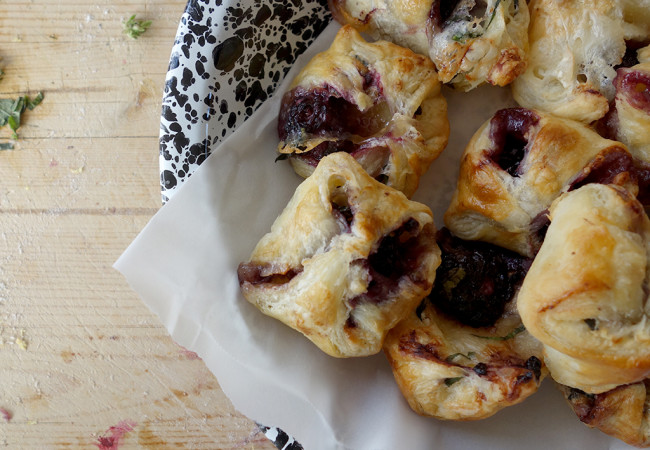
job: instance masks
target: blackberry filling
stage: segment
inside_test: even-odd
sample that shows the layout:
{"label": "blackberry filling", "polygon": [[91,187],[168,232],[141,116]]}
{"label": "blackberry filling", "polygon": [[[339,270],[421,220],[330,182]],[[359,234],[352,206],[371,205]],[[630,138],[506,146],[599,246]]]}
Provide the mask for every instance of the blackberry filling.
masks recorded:
{"label": "blackberry filling", "polygon": [[548,228],[550,224],[550,220],[548,215],[549,211],[546,209],[540,213],[534,218],[531,221],[529,227],[530,232],[529,245],[535,255],[538,252],[545,238]]}
{"label": "blackberry filling", "polygon": [[642,205],[646,206],[646,207],[650,205],[650,164],[649,164],[638,159],[634,159],[634,174],[638,185],[639,191],[637,198]]}
{"label": "blackberry filling", "polygon": [[639,64],[637,53],[638,50],[648,45],[650,42],[636,41],[628,40],[625,42],[626,46],[626,50],[621,62],[619,65],[614,66],[614,69],[618,69],[622,67],[627,68],[631,67],[635,65]]}
{"label": "blackberry filling", "polygon": [[629,69],[623,68],[618,70],[614,82],[617,94],[622,93],[633,107],[650,114],[650,73]]}
{"label": "blackberry filling", "polygon": [[[304,149],[305,140],[317,137],[328,139],[306,152],[292,154],[291,157],[299,160],[312,167],[317,166],[321,159],[330,154],[341,151],[351,154],[362,153],[366,154],[376,148],[364,144],[363,140],[378,134],[390,121],[392,114],[387,104],[383,99],[383,90],[377,73],[371,70],[361,70],[364,91],[380,100],[366,111],[360,111],[356,105],[343,98],[336,90],[329,86],[309,90],[299,87],[292,90],[285,94],[282,101],[278,122],[278,133],[280,140],[291,146]],[[379,153],[376,159],[385,159],[386,147],[376,147]],[[381,166],[373,176],[378,175],[385,162]]]}
{"label": "blackberry filling", "polygon": [[442,0],[433,2],[429,15],[428,21],[430,26],[434,32],[441,32],[452,23],[463,21],[469,22],[477,18],[482,18],[485,14],[487,7],[487,2],[484,0]]}
{"label": "blackberry filling", "polygon": [[570,184],[569,191],[577,189],[587,184],[592,183],[608,184],[615,183],[617,178],[624,173],[628,173],[630,177],[634,177],[634,161],[632,156],[620,147],[614,147],[605,150],[595,157],[580,173]]}
{"label": "blackberry filling", "polygon": [[350,115],[351,110],[357,110],[356,106],[342,98],[334,89],[327,87],[308,90],[298,87],[286,93],[282,99],[278,122],[278,134],[281,140],[287,142],[296,142],[302,140],[305,133],[317,136],[323,136],[342,133],[347,127],[345,119]]}
{"label": "blackberry filling", "polygon": [[279,285],[288,283],[294,277],[302,271],[302,268],[295,269],[293,268],[284,273],[279,273],[266,275],[262,275],[263,271],[268,268],[268,265],[254,263],[253,262],[239,264],[237,271],[240,286],[245,283],[249,283],[254,285],[267,284]]}
{"label": "blackberry filling", "polygon": [[473,327],[485,327],[494,325],[503,314],[506,305],[514,296],[531,264],[532,260],[510,251],[487,243],[475,241],[465,241],[452,235],[448,229],[444,228],[437,233],[438,244],[442,252],[442,262],[437,270],[434,287],[429,297],[430,301],[442,311],[464,324]]}
{"label": "blackberry filling", "polygon": [[[398,228],[389,234],[383,237],[376,251],[369,255],[363,264],[367,269],[370,281],[366,292],[349,300],[350,305],[354,307],[361,303],[368,302],[378,304],[387,299],[398,287],[400,279],[405,276],[412,276],[417,270],[421,256],[427,252],[426,227],[418,233],[419,225],[415,219],[410,218]],[[417,279],[411,279],[417,283]]]}
{"label": "blackberry filling", "polygon": [[535,126],[539,121],[539,116],[533,111],[523,108],[509,108],[497,111],[491,120],[489,133],[493,146],[489,151],[489,155],[494,162],[501,168],[514,177],[520,176],[519,167],[525,156],[528,144],[528,140],[527,135],[531,127]]}
{"label": "blackberry filling", "polygon": [[354,214],[352,209],[348,202],[346,197],[342,195],[339,195],[332,199],[331,203],[332,209],[332,213],[334,217],[339,225],[340,229],[344,232],[349,232],[351,228],[352,223],[354,219]]}

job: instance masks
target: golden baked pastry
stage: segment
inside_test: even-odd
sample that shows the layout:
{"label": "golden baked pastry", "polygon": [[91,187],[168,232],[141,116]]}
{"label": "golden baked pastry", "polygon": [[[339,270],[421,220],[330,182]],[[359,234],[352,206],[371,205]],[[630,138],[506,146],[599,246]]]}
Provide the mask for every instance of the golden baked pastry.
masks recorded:
{"label": "golden baked pastry", "polygon": [[605,139],[583,124],[525,108],[501,109],[475,133],[462,156],[457,188],[445,216],[445,225],[456,235],[463,239],[483,240],[529,256],[534,255],[540,244],[547,221],[546,210],[561,193],[589,182],[599,182],[625,184],[634,190],[633,162],[629,152],[621,143]]}
{"label": "golden baked pastry", "polygon": [[619,385],[641,381],[650,375],[650,304],[647,300],[647,280],[650,270],[650,222],[639,202],[627,190],[615,185],[588,184],[559,198],[550,209],[551,222],[544,241],[519,291],[517,306],[526,329],[545,346],[544,358],[551,375],[557,382],[592,394],[605,392]]}
{"label": "golden baked pastry", "polygon": [[304,177],[309,176],[323,156],[338,151],[350,153],[366,170],[370,175],[403,192],[409,197],[415,192],[421,176],[446,145],[449,134],[447,115],[447,104],[441,93],[441,86],[430,59],[388,42],[366,43],[355,29],[348,26],[340,30],[330,48],[314,57],[293,81],[289,91],[284,94],[278,122],[279,153],[291,155],[290,160],[297,173]]}
{"label": "golden baked pastry", "polygon": [[329,0],[330,8],[335,18],[342,24],[349,24],[366,33],[408,47],[421,54],[429,55],[438,70],[441,81],[453,84],[456,88],[467,91],[485,82],[501,86],[509,84],[526,68],[527,36],[529,15],[526,1],[512,0],[489,0],[485,1],[465,0],[446,2],[430,0],[391,1],[387,0]]}
{"label": "golden baked pastry", "polygon": [[641,447],[650,447],[650,379],[643,381],[618,387],[612,390],[599,394],[588,394],[580,390],[560,385],[559,387],[569,404],[580,420],[591,428],[596,428],[607,434],[617,438],[630,445]]}
{"label": "golden baked pastry", "polygon": [[616,131],[616,138],[627,146],[632,155],[650,164],[650,61],[638,64],[630,68],[619,68],[614,83],[616,91],[614,111],[616,115],[617,126]]}
{"label": "golden baked pastry", "polygon": [[626,144],[633,155],[643,161],[650,162],[650,45],[627,55],[624,62],[630,65],[625,65],[617,69],[617,74],[613,82],[616,95],[607,115],[595,124],[595,129],[604,136],[610,138],[618,140]]}
{"label": "golden baked pastry", "polygon": [[440,260],[432,214],[426,205],[408,200],[402,193],[371,178],[351,156],[342,151],[325,157],[311,176],[300,184],[291,200],[272,226],[271,231],[260,240],[248,261],[239,265],[238,274],[241,290],[245,298],[266,314],[301,332],[325,352],[336,357],[365,356],[380,352],[386,332],[415,308],[431,289]]}
{"label": "golden baked pastry", "polygon": [[[505,407],[521,402],[537,390],[546,371],[541,361],[542,351],[541,344],[524,331],[515,309],[514,297],[529,262],[521,256],[485,243],[464,242],[452,236],[444,229],[439,232],[438,241],[442,251],[442,263],[437,271],[435,285],[431,294],[416,310],[389,332],[384,343],[384,350],[390,362],[396,381],[412,409],[423,415],[452,420],[474,420],[488,417]],[[448,300],[462,305],[449,311]],[[452,314],[447,314],[435,305],[442,306]]]}
{"label": "golden baked pastry", "polygon": [[621,64],[626,53],[626,43],[650,42],[650,1],[646,0],[530,0],[529,63],[526,71],[511,85],[515,100],[522,106],[551,112],[559,116],[590,123],[604,116],[608,110],[608,102],[614,98],[613,82],[615,75],[615,67]]}

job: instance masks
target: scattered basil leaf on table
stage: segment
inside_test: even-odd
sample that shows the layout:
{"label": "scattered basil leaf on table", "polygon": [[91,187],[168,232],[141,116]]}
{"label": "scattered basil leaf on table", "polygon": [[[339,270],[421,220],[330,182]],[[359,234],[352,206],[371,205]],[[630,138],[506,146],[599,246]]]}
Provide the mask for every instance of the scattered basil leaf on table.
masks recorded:
{"label": "scattered basil leaf on table", "polygon": [[123,21],[124,29],[124,33],[133,39],[136,39],[142,35],[151,26],[152,22],[151,20],[145,21],[135,19],[136,15],[134,13],[127,21]]}
{"label": "scattered basil leaf on table", "polygon": [[8,124],[13,132],[12,136],[13,140],[18,138],[17,130],[20,126],[21,122],[21,116],[26,109],[32,110],[43,101],[43,95],[40,91],[33,100],[26,96],[22,96],[15,99],[0,99],[0,127],[4,126]]}

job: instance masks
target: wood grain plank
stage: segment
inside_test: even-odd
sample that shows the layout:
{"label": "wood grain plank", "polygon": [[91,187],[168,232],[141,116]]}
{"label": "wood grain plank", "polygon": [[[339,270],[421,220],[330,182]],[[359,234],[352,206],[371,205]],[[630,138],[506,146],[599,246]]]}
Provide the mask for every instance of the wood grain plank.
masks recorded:
{"label": "wood grain plank", "polygon": [[152,216],[161,207],[160,198],[157,139],[150,137],[136,138],[20,139],[14,150],[0,152],[0,215],[20,211],[24,213],[77,214],[85,210],[94,209],[108,215],[113,215],[121,211]]}
{"label": "wood grain plank", "polygon": [[[158,162],[158,137],[160,108],[165,74],[178,22],[185,6],[185,1],[30,1],[0,2],[0,66],[6,74],[0,84],[0,99],[43,91],[46,99],[37,109],[26,113],[14,149],[0,152],[0,339],[0,408],[11,416],[6,422],[0,415],[0,444],[12,448],[95,448],[118,432],[120,448],[274,448],[251,420],[238,413],[220,389],[216,379],[197,356],[175,344],[161,324],[111,266],[160,206]],[[154,21],[150,30],[135,42],[122,34],[122,20],[132,14]],[[8,142],[11,132],[0,128],[0,142]]]}

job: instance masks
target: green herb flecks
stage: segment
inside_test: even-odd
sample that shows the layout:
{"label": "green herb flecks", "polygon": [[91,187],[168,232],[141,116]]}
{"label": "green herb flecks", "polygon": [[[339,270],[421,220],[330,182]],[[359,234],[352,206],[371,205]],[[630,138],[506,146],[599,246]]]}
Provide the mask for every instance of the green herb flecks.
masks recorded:
{"label": "green herb flecks", "polygon": [[462,268],[452,268],[448,273],[446,278],[443,283],[443,289],[447,297],[450,298],[452,297],[452,292],[465,277],[467,272]]}
{"label": "green herb flecks", "polygon": [[137,39],[151,26],[152,22],[151,20],[144,21],[140,20],[136,20],[136,16],[134,13],[127,21],[123,21],[124,29],[125,34],[133,39]]}
{"label": "green herb flecks", "polygon": [[525,327],[526,326],[522,325],[516,328],[505,336],[486,336],[476,335],[474,334],[473,336],[489,340],[502,341],[508,340],[513,338],[517,335],[525,331]]}
{"label": "green herb flecks", "polygon": [[[452,40],[459,42],[463,42],[468,39],[474,39],[479,37],[483,35],[487,31],[494,19],[496,15],[497,10],[502,0],[496,0],[495,4],[489,19],[482,31],[468,31],[464,33],[457,33],[452,36]],[[514,0],[515,10],[518,10],[518,0]]]}
{"label": "green herb flecks", "polygon": [[463,379],[462,375],[461,377],[445,378],[444,380],[444,384],[449,387],[450,386]]}
{"label": "green herb flecks", "polygon": [[484,33],[480,32],[468,32],[466,33],[462,33],[456,34],[452,36],[452,40],[453,40],[457,42],[463,42],[468,39],[473,39],[479,37]]}
{"label": "green herb flecks", "polygon": [[496,12],[501,2],[501,0],[497,0],[495,3],[490,19],[486,27],[485,28],[486,32],[489,27],[494,19],[496,14]]}
{"label": "green herb flecks", "polygon": [[12,150],[14,149],[14,145],[13,144],[8,142],[9,143],[0,143],[0,150]]}
{"label": "green herb flecks", "polygon": [[447,362],[451,362],[458,357],[463,357],[469,360],[473,360],[472,359],[476,354],[477,353],[471,351],[466,354],[460,353],[456,353],[448,356],[445,360]]}
{"label": "green herb flecks", "polygon": [[17,131],[21,124],[21,117],[26,109],[32,110],[43,101],[43,95],[40,91],[33,100],[26,96],[22,96],[15,99],[0,99],[0,127],[4,126],[8,124],[13,132],[12,136],[13,140],[18,138]]}

